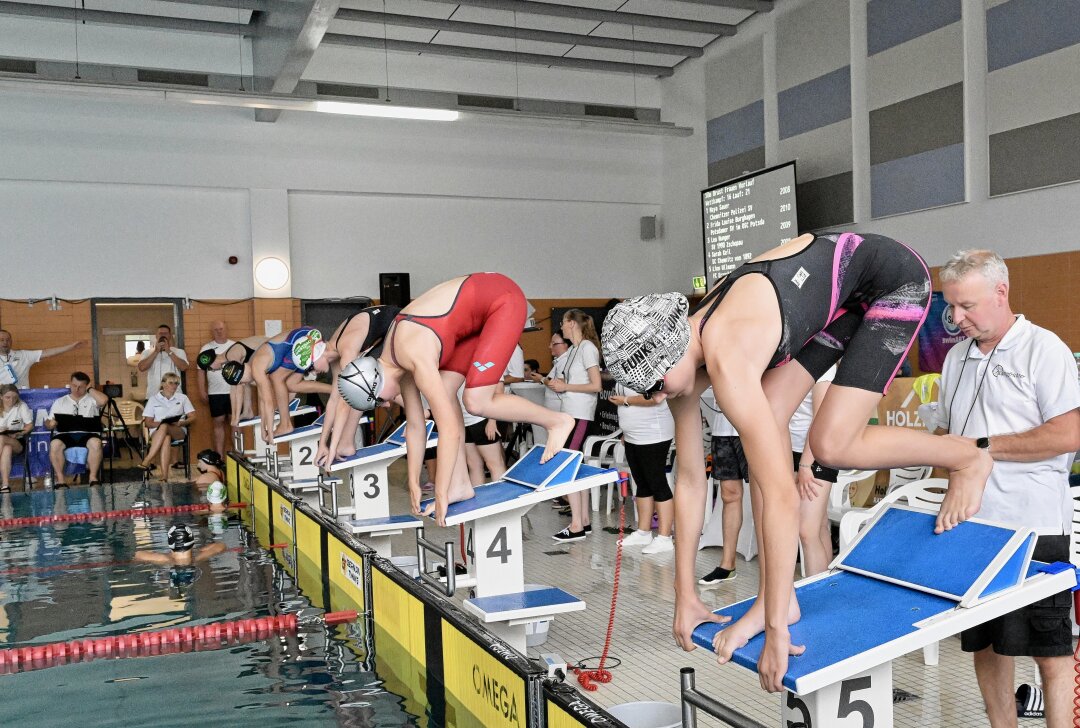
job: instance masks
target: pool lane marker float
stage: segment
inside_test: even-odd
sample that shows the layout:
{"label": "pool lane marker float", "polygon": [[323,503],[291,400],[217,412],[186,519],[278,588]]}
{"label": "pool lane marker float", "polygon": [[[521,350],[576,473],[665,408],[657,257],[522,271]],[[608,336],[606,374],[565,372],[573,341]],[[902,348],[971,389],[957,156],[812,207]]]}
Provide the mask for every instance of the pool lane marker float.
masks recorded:
{"label": "pool lane marker float", "polygon": [[[97,520],[103,520],[165,515],[184,513],[199,513],[211,511],[206,504],[189,504],[189,505],[154,507],[98,512],[45,515],[39,516],[10,518],[0,520],[0,528],[17,527]],[[235,503],[224,507],[228,509],[241,509],[249,507],[247,503]]]}
{"label": "pool lane marker float", "polygon": [[[0,650],[0,674],[31,671],[76,662],[87,662],[99,658],[113,659],[154,656],[186,652],[215,650],[265,639],[272,636],[296,635],[299,625],[297,614],[291,613],[263,617],[110,636]],[[336,625],[355,621],[359,616],[355,610],[323,614],[321,619],[328,625]]]}

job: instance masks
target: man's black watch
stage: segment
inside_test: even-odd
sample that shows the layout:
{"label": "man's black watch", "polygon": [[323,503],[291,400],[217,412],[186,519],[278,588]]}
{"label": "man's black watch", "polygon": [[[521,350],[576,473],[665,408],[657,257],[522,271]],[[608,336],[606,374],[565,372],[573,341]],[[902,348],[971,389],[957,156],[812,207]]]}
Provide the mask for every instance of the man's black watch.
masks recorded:
{"label": "man's black watch", "polygon": [[976,447],[980,449],[988,450],[990,447],[990,441],[989,437],[981,437],[976,439]]}

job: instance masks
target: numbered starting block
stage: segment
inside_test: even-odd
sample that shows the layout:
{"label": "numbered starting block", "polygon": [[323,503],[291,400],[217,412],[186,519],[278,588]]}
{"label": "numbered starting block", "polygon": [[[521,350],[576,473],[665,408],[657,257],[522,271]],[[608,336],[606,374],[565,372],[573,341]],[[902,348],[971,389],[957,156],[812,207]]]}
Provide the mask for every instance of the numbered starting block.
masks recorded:
{"label": "numbered starting block", "polygon": [[[382,443],[359,449],[355,454],[332,464],[328,471],[341,476],[332,480],[322,480],[319,489],[319,505],[321,510],[355,535],[360,536],[381,555],[387,558],[391,557],[390,538],[408,528],[420,528],[423,521],[411,515],[392,516],[390,509],[388,466],[406,454],[406,424],[399,427]],[[426,421],[427,448],[436,445],[438,440],[433,421]]]}
{"label": "numbered starting block", "polygon": [[[267,457],[271,446],[262,438],[261,427],[261,417],[253,417],[241,420],[234,430],[234,450],[245,455],[252,461],[259,461]],[[290,401],[288,408],[291,417],[312,413],[316,411],[314,407],[309,405],[301,406],[300,399],[296,398]],[[253,446],[249,449],[245,449],[243,431],[251,427]],[[274,417],[274,424],[280,419],[280,415],[275,410]]]}
{"label": "numbered starting block", "polygon": [[[299,428],[288,434],[275,438],[275,444],[287,444],[290,451],[287,458],[279,458],[276,448],[271,448],[267,469],[284,486],[295,492],[316,491],[319,469],[314,463],[323,431],[324,420],[321,416],[310,425]],[[359,424],[364,424],[369,420],[365,417],[359,420]]]}
{"label": "numbered starting block", "polygon": [[[938,536],[933,533],[936,513],[894,504],[880,512],[849,547],[831,563],[829,571],[795,584],[802,617],[791,629],[791,643],[806,646],[805,654],[791,658],[783,682],[786,692],[781,703],[781,726],[799,725],[838,728],[893,727],[891,660],[1052,595],[1077,587],[1077,571],[1069,564],[1044,564],[1030,560],[1036,537],[1030,529],[1018,529],[974,519]],[[756,672],[765,637],[761,633],[733,654],[733,663]],[[694,643],[711,650],[714,636],[727,626],[708,622],[695,628]],[[750,608],[753,598],[716,611],[737,620]]]}
{"label": "numbered starting block", "polygon": [[[536,446],[506,472],[502,480],[475,487],[474,498],[449,505],[446,518],[446,526],[465,524],[469,576],[468,581],[474,584],[475,597],[464,601],[464,609],[488,624],[490,629],[524,655],[526,651],[526,625],[531,622],[548,621],[558,614],[585,609],[585,602],[560,589],[549,587],[525,590],[521,523],[523,515],[537,503],[616,481],[619,473],[582,464],[581,452],[562,450],[545,464],[539,462],[545,448]],[[427,500],[420,505],[425,508],[433,501]]]}

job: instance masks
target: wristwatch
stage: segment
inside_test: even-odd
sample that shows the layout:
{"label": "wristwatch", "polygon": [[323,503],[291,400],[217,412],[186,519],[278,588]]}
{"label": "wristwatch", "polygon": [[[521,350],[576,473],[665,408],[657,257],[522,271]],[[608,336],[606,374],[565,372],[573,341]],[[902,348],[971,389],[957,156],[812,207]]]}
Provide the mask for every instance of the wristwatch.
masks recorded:
{"label": "wristwatch", "polygon": [[990,441],[989,437],[981,437],[976,439],[976,447],[980,449],[989,450],[990,446]]}

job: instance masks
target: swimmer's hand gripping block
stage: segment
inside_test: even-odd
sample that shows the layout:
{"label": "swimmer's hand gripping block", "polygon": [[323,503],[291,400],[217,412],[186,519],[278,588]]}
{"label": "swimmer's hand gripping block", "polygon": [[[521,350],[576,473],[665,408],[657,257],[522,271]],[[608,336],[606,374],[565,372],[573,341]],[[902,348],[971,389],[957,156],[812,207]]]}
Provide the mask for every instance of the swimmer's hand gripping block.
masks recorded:
{"label": "swimmer's hand gripping block", "polygon": [[1026,577],[1036,538],[1032,529],[1010,527],[978,519],[969,520],[942,534],[933,534],[936,512],[892,504],[876,515],[850,546],[834,560],[831,567],[860,574],[957,601],[960,607],[970,607],[1018,588]]}

